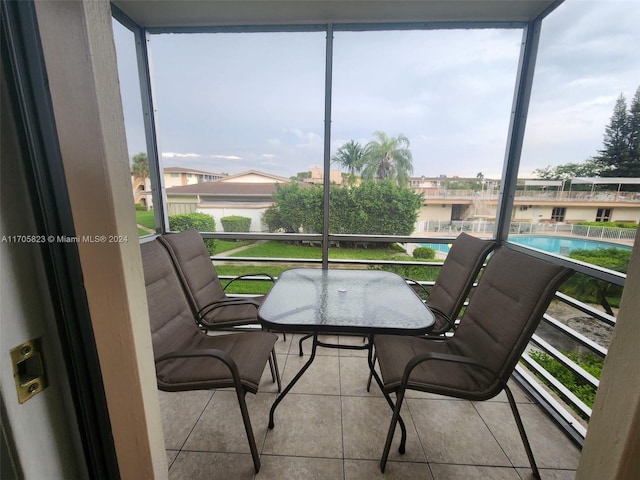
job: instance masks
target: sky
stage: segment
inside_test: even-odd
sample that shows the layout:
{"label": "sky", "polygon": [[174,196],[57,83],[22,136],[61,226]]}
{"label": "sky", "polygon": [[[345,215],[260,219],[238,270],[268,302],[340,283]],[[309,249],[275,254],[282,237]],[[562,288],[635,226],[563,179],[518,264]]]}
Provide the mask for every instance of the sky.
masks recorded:
{"label": "sky", "polygon": [[[334,32],[331,140],[331,156],[343,144],[352,139],[364,145],[374,139],[374,132],[382,131],[391,136],[402,134],[409,138],[415,176],[447,176],[501,178],[505,148],[522,37],[521,29]],[[151,36],[150,47],[162,167],[180,167],[233,174],[254,170],[287,177],[322,165],[324,148],[325,32],[288,33],[164,34]],[[640,85],[640,0],[567,0],[543,21],[519,176],[530,177],[536,168],[581,162],[598,153],[617,98],[623,93],[628,105]],[[146,149],[132,33],[113,22],[128,144],[130,157]]]}

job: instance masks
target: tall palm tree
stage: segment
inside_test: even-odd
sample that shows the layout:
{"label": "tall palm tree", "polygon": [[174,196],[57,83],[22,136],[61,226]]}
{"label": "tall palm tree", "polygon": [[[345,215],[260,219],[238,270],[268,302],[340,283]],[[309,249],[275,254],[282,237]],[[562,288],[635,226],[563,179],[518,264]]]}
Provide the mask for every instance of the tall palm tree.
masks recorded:
{"label": "tall palm tree", "polygon": [[149,177],[149,164],[147,154],[144,152],[138,152],[133,158],[133,164],[131,168],[131,172],[135,177],[143,180]]}
{"label": "tall palm tree", "polygon": [[349,183],[354,183],[356,177],[361,171],[364,165],[364,149],[358,142],[351,140],[341,146],[333,157],[331,162],[338,164],[347,171],[349,178]]}
{"label": "tall palm tree", "polygon": [[373,134],[378,139],[368,143],[365,147],[365,165],[362,172],[364,178],[374,179],[391,179],[396,180],[399,185],[407,185],[409,177],[413,172],[412,154],[409,149],[410,143],[406,135],[400,134],[394,137],[389,137],[385,132],[377,131]]}

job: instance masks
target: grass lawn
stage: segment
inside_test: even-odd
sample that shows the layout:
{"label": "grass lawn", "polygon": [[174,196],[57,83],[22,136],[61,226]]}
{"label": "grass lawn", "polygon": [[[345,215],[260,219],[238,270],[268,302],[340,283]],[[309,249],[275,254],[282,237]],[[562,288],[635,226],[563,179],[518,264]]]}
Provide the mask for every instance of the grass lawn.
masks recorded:
{"label": "grass lawn", "polygon": [[[228,256],[251,257],[321,259],[321,247],[289,244],[279,241],[265,241]],[[386,249],[339,248],[331,248],[329,254],[330,259],[385,260],[413,260],[413,258],[405,253],[391,248]],[[217,264],[216,269],[219,275],[226,275],[235,276],[259,273],[267,273],[275,277],[285,270],[292,267],[288,265],[251,265],[247,264],[239,265]],[[386,266],[370,268],[379,268],[397,273],[403,277],[419,280],[434,280],[439,270],[437,267],[411,266]],[[266,293],[272,285],[268,282],[241,281],[233,283],[226,293]],[[241,242],[224,242],[233,243],[235,248]],[[216,246],[216,254],[221,251]]]}
{"label": "grass lawn", "polygon": [[[280,241],[276,241],[272,240],[261,243],[255,246],[229,256],[252,257],[287,258],[320,259],[322,255],[322,247],[290,244]],[[329,258],[334,259],[380,260],[411,260],[412,257],[403,252],[390,248],[386,249],[380,248],[371,248],[367,249],[357,248],[331,248],[329,251]]]}
{"label": "grass lawn", "polygon": [[153,230],[155,229],[155,223],[154,212],[153,210],[141,211],[136,210],[136,220],[138,224]]}

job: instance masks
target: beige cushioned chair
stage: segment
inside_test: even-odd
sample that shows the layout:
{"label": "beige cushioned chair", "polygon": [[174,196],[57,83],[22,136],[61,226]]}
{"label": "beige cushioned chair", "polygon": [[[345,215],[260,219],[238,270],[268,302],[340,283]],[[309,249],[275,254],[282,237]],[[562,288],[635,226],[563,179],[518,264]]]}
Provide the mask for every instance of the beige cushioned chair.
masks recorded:
{"label": "beige cushioned chair", "polygon": [[[249,297],[230,297],[226,295],[225,290],[232,282],[239,280],[244,276],[236,277],[223,288],[200,233],[193,229],[181,232],[165,234],[158,239],[169,252],[187,289],[187,296],[200,324],[204,327],[210,329],[215,329],[259,323],[257,319],[257,310],[265,296]],[[264,276],[273,281],[273,277],[267,274],[259,273],[250,276]]]}
{"label": "beige cushioned chair", "polygon": [[[167,250],[156,239],[141,245],[142,255],[158,388],[167,391],[203,390],[231,387],[235,388],[256,472],[260,471],[260,462],[245,399],[246,392],[256,393],[267,362],[272,354],[277,335],[266,332],[233,333],[209,336],[204,333],[194,320],[191,308]],[[275,372],[279,375],[276,363]]]}
{"label": "beige cushioned chair", "polygon": [[[558,287],[568,278],[572,270],[501,246],[492,256],[464,313],[455,334],[440,341],[433,341],[418,337],[394,336],[376,336],[374,341],[386,397],[396,392],[395,407],[380,465],[384,471],[405,391],[410,389],[477,401],[488,400],[505,390],[534,475],[538,479],[539,473],[513,397],[507,386],[507,382]],[[404,453],[405,439],[403,434],[399,452]]]}

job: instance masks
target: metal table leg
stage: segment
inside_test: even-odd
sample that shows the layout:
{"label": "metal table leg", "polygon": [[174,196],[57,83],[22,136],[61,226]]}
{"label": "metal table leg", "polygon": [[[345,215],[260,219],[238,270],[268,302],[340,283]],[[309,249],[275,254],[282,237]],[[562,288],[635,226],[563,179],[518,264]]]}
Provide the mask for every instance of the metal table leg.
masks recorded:
{"label": "metal table leg", "polygon": [[278,396],[274,402],[270,410],[268,428],[273,429],[274,427],[274,413],[276,408],[286,395],[293,387],[302,376],[309,367],[315,358],[317,346],[318,346],[317,333],[313,335],[313,341],[311,355],[309,359],[292,380],[286,387]]}

